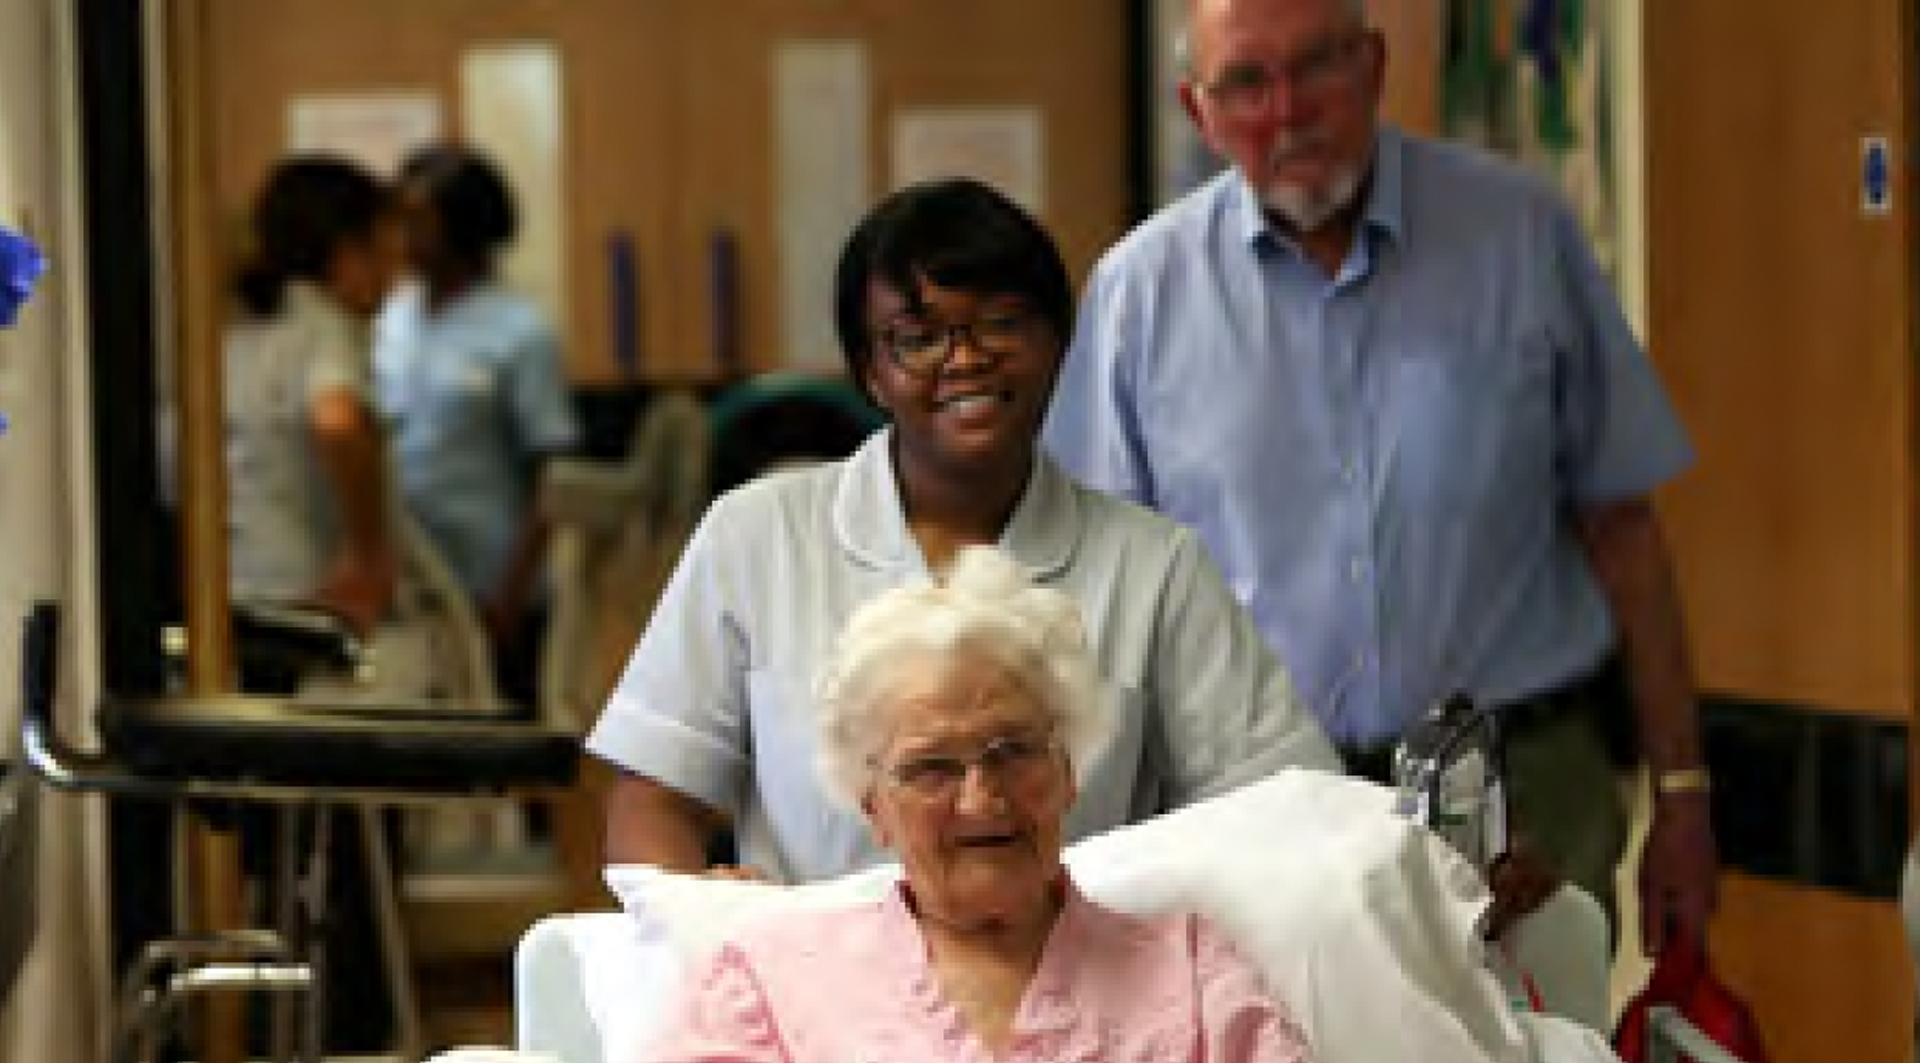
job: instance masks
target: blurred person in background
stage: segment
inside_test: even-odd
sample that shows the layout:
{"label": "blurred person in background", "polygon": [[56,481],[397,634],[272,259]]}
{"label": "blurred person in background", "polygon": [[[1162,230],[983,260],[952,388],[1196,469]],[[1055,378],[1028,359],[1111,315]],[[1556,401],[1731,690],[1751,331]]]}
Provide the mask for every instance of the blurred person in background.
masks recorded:
{"label": "blurred person in background", "polygon": [[465,145],[438,144],[417,151],[402,164],[398,179],[413,278],[396,290],[378,318],[376,376],[381,409],[390,421],[401,492],[406,505],[472,596],[492,640],[500,691],[527,711],[534,709],[544,610],[541,576],[550,529],[537,504],[537,489],[545,459],[576,447],[579,431],[562,369],[558,340],[543,310],[499,280],[499,258],[516,236],[519,220],[513,194],[497,165]]}
{"label": "blurred person in background", "polygon": [[[389,456],[372,397],[371,323],[399,272],[403,255],[401,227],[390,188],[356,163],[327,155],[298,155],[283,160],[272,169],[251,210],[248,251],[233,283],[239,314],[227,332],[224,354],[231,595],[237,607],[260,603],[320,607],[365,637],[391,613],[402,566],[392,513]],[[336,846],[329,865],[328,1046],[355,1051],[386,1045],[389,1019],[360,844]],[[254,694],[291,694],[304,678],[302,659],[257,644],[258,634],[236,640],[241,689]],[[249,876],[273,876],[279,824],[257,805],[239,817],[244,857]],[[358,824],[344,818],[335,829],[358,832]]]}
{"label": "blurred person in background", "polygon": [[387,458],[371,392],[371,320],[386,296],[400,263],[400,235],[388,191],[373,175],[348,160],[316,155],[291,157],[274,167],[252,208],[250,251],[234,282],[240,314],[227,331],[224,354],[231,590],[234,600],[315,604],[337,615],[364,635],[388,612],[398,576],[397,552],[389,524]]}

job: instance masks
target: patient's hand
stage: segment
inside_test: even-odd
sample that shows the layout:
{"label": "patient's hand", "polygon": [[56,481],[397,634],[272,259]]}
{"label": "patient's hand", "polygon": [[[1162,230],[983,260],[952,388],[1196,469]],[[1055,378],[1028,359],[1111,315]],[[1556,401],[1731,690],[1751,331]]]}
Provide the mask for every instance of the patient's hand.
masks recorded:
{"label": "patient's hand", "polygon": [[1483,933],[1487,940],[1497,940],[1520,919],[1540,907],[1559,887],[1562,878],[1548,865],[1543,855],[1522,836],[1516,835],[1508,851],[1495,859],[1487,875],[1493,899],[1488,911]]}

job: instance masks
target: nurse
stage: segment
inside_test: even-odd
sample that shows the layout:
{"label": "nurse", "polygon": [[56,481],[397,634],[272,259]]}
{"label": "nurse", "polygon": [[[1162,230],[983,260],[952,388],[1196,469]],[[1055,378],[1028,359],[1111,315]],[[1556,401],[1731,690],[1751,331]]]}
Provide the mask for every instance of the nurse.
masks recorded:
{"label": "nurse", "polygon": [[849,616],[876,593],[943,573],[962,546],[996,544],[1034,581],[1070,594],[1086,618],[1110,731],[1080,764],[1081,789],[1064,823],[1068,841],[1230,789],[1290,765],[1337,766],[1329,744],[1191,532],[1147,510],[1075,484],[1038,449],[1037,435],[1072,327],[1071,281],[1057,250],[1038,222],[997,192],[975,180],[951,179],[910,186],[887,197],[859,224],[843,250],[836,276],[836,323],[849,374],[889,420],[848,459],[769,475],[719,497],[694,533],[587,746],[619,771],[608,797],[607,860],[687,871],[707,867],[717,834],[730,826],[747,872],[790,883],[826,878],[887,859],[860,816],[832,800],[819,783],[811,710],[813,677]]}

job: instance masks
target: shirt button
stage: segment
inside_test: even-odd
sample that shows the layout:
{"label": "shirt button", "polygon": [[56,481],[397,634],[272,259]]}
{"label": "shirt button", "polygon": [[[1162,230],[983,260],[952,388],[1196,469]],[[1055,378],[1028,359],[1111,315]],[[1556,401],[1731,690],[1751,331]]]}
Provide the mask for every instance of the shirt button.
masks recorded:
{"label": "shirt button", "polygon": [[1365,562],[1360,558],[1356,557],[1350,560],[1349,567],[1349,574],[1352,581],[1358,583],[1364,579],[1365,573]]}

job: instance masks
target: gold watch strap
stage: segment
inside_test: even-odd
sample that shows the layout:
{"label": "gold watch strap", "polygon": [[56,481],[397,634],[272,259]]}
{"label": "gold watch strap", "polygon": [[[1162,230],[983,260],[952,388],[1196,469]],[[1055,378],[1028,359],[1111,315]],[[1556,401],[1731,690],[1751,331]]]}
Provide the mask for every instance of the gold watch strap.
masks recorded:
{"label": "gold watch strap", "polygon": [[1706,768],[1697,766],[1688,768],[1662,770],[1653,774],[1653,788],[1657,794],[1683,794],[1709,791],[1711,787],[1711,778]]}

